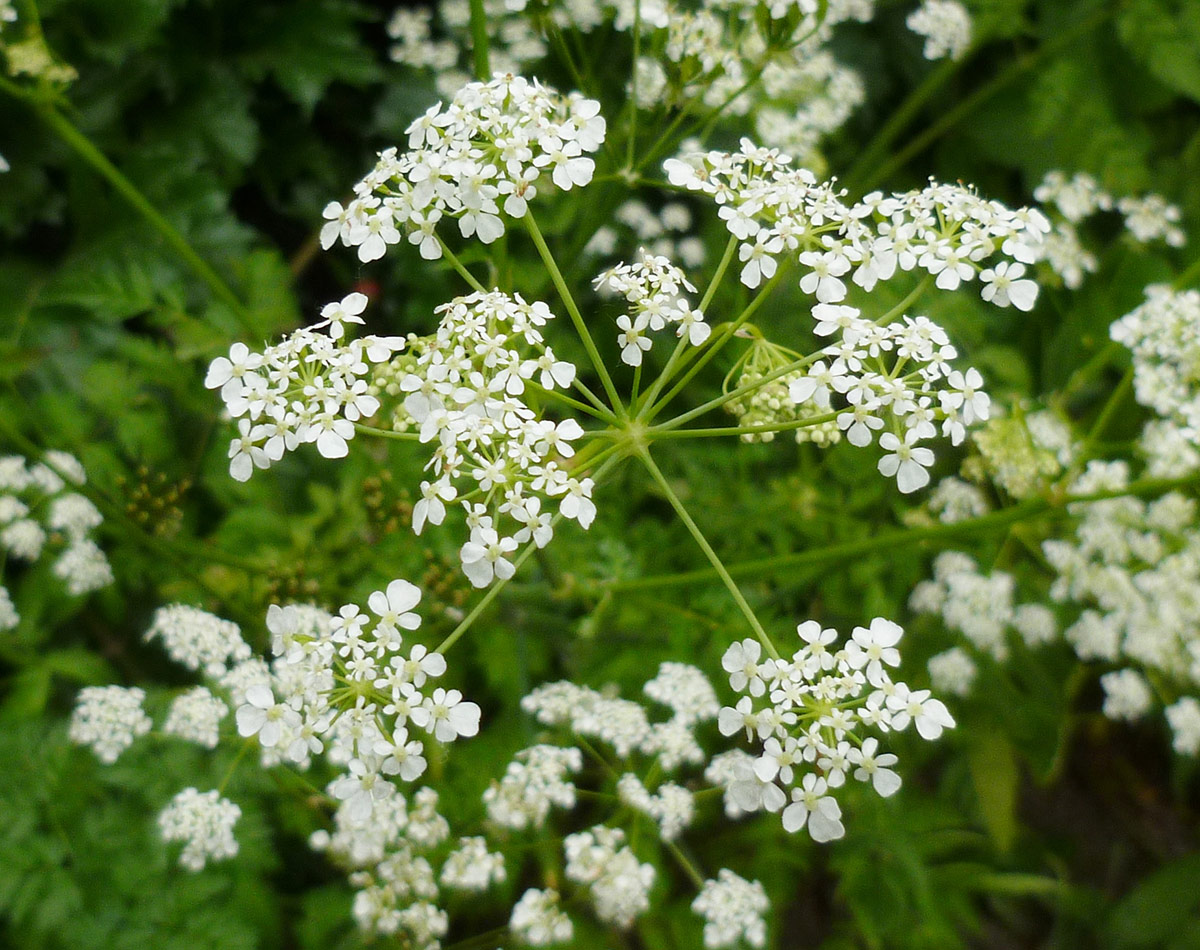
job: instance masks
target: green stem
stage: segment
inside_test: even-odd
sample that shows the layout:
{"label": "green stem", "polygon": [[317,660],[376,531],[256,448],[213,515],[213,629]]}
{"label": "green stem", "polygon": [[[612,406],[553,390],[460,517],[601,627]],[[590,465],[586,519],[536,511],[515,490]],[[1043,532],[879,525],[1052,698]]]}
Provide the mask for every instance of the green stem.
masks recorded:
{"label": "green stem", "polygon": [[223,794],[228,783],[232,778],[241,762],[249,751],[257,742],[255,738],[251,737],[245,739],[240,749],[222,779],[217,790],[219,796]]}
{"label": "green stem", "polygon": [[[506,586],[508,579],[502,579],[494,582],[476,605],[438,646],[433,652],[443,654],[453,646],[467,631],[475,621]],[[514,570],[513,576],[534,553],[537,549],[536,544],[531,540],[513,562]],[[608,458],[593,474],[594,481],[598,483],[605,473],[621,458],[617,456]],[[555,515],[551,522],[552,527],[556,527],[565,517],[560,513]]]}
{"label": "green stem", "polygon": [[666,842],[668,849],[697,889],[702,889],[706,881],[693,864],[686,856],[675,841]]}
{"label": "green stem", "polygon": [[1172,287],[1177,291],[1187,288],[1193,283],[1200,279],[1200,259],[1197,259],[1182,272],[1172,283]]}
{"label": "green stem", "polygon": [[701,370],[715,357],[762,305],[785,274],[787,267],[786,262],[763,287],[759,293],[732,323],[727,324],[719,340],[714,338],[711,344],[696,360],[680,380],[645,414],[647,420],[651,420],[677,396],[695,376]]}
{"label": "green stem", "polygon": [[405,432],[383,429],[355,422],[354,427],[356,431],[362,434],[370,436],[388,439],[406,441],[419,441],[420,437],[418,432]]}
{"label": "green stem", "polygon": [[527,210],[524,220],[541,258],[549,271],[552,279],[598,375],[613,408],[619,416],[624,414],[624,406],[606,366],[601,358],[584,320],[531,212]]}
{"label": "green stem", "polygon": [[1087,434],[1079,454],[1080,464],[1084,463],[1091,455],[1096,443],[1105,432],[1114,414],[1133,387],[1134,375],[1134,370],[1131,365],[1126,371],[1102,407]]}
{"label": "green stem", "polygon": [[[819,565],[928,541],[990,534],[1001,528],[1006,529],[1012,524],[1048,515],[1063,513],[1068,505],[1089,503],[1127,496],[1154,497],[1176,490],[1200,486],[1200,472],[1178,479],[1145,479],[1133,482],[1123,490],[1110,490],[1080,495],[1033,499],[1007,509],[960,522],[920,528],[909,528],[874,534],[869,537],[808,550],[747,561],[728,566],[727,573],[731,576],[757,576]],[[716,572],[710,568],[618,581],[602,585],[606,592],[620,592],[692,585],[710,580]]]}
{"label": "green stem", "polygon": [[[48,102],[37,101],[21,90],[19,96],[30,104],[41,118],[70,148],[102,177],[155,229],[197,276],[207,284],[215,296],[228,306],[238,321],[248,330],[254,331],[255,327],[249,313],[233,290],[195,250],[183,236],[151,203],[145,196],[92,142],[89,138]],[[3,88],[13,94],[12,84],[6,83]]]}
{"label": "green stem", "polygon": [[474,290],[480,293],[488,293],[487,289],[474,277],[451,250],[441,236],[435,232],[435,236],[446,258],[453,267]]}
{"label": "green stem", "polygon": [[657,427],[652,427],[645,432],[649,440],[700,438],[789,431],[821,425],[835,420],[840,413],[830,412],[818,416],[781,423],[771,423],[736,426],[690,429],[673,429],[661,430]]}
{"label": "green stem", "polygon": [[470,16],[469,20],[472,42],[474,67],[477,80],[485,83],[492,79],[489,58],[489,49],[490,41],[488,31],[484,0],[469,0]]}
{"label": "green stem", "polygon": [[779,659],[779,655],[773,643],[737,585],[714,550],[689,514],[663,474],[651,457],[649,451],[642,446],[638,453],[643,463],[712,565],[714,570],[724,583],[759,640],[772,658]]}
{"label": "green stem", "polygon": [[526,386],[540,395],[569,406],[603,421],[610,422],[616,418],[605,409],[594,407],[573,398],[557,390],[548,390],[531,381],[526,381]]}
{"label": "green stem", "polygon": [[932,276],[926,275],[909,294],[875,321],[876,325],[887,326],[898,316],[904,313],[925,291],[933,280]]}

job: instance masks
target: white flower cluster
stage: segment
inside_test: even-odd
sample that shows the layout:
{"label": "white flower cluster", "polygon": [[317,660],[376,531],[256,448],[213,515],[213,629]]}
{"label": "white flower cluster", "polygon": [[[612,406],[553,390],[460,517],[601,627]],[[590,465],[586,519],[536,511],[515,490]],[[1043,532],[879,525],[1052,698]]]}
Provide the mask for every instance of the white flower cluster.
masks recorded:
{"label": "white flower cluster", "polygon": [[893,753],[880,753],[876,737],[858,738],[859,726],[898,732],[913,724],[922,738],[935,741],[954,721],[943,703],[925,690],[915,691],[891,678],[887,668],[900,665],[898,645],[904,630],[891,621],[876,617],[868,628],[856,627],[849,642],[835,649],[838,633],[810,620],[796,627],[802,645],[789,660],[763,659],[760,642],[748,639],[730,646],[722,659],[732,689],[744,694],[735,706],[722,708],[717,723],[723,736],[740,734],[762,746],[758,756],[733,760],[727,770],[727,811],[781,811],[784,829],[793,833],[806,826],[812,839],[820,843],[842,837],[845,832],[835,792],[851,774],[886,798],[900,788],[900,778],[891,767],[898,761]]}
{"label": "white flower cluster", "polygon": [[541,890],[530,887],[513,907],[509,923],[510,932],[522,943],[538,947],[566,943],[573,938],[574,930],[570,917],[559,908],[559,893],[552,889]]}
{"label": "white flower cluster", "polygon": [[457,219],[460,235],[490,244],[506,232],[502,214],[520,219],[548,177],[562,191],[588,184],[594,173],[594,161],[585,155],[600,148],[606,132],[599,104],[576,93],[564,96],[538,82],[511,75],[500,75],[488,83],[472,82],[462,88],[446,108],[436,104],[407,128],[409,152],[391,148],[380,154],[376,168],[355,186],[355,198],[345,207],[333,201],[323,211],[328,222],[321,231],[321,245],[327,249],[340,239],[344,245],[355,247],[363,263],[383,257],[388,247],[401,241],[403,228],[424,259],[435,260],[443,255],[438,226],[444,217]]}
{"label": "white flower cluster", "polygon": [[111,764],[139,737],[149,732],[153,724],[142,708],[146,693],[139,688],[125,688],[117,686],[93,687],[83,688],[78,695],[68,731],[69,739],[76,744],[88,745],[102,762]]}
{"label": "white flower cluster", "polygon": [[652,348],[651,332],[658,332],[673,325],[677,336],[698,347],[707,340],[711,332],[702,312],[692,307],[684,292],[696,292],[681,270],[664,257],[648,253],[643,247],[636,262],[617,265],[596,278],[594,284],[597,290],[622,295],[631,306],[630,312],[617,318],[618,338],[622,361],[631,366],[641,366],[644,354]]}
{"label": "white flower cluster", "polygon": [[219,390],[229,416],[238,421],[238,433],[229,447],[230,475],[238,481],[248,481],[255,468],[265,469],[299,445],[315,443],[319,453],[325,458],[342,458],[348,454],[347,442],[355,435],[355,423],[377,413],[380,401],[368,391],[372,365],[387,361],[405,345],[403,339],[371,336],[343,341],[346,324],[361,324],[368,298],[359,292],[323,307],[320,322],[297,331],[259,354],[240,342],[232,345],[228,357],[219,357],[210,364],[204,386]]}
{"label": "white flower cluster", "polygon": [[[637,101],[641,109],[699,100],[703,106],[754,119],[757,134],[815,162],[820,160],[815,151],[822,137],[840,127],[865,97],[862,82],[856,73],[840,65],[826,47],[836,25],[851,19],[865,22],[874,14],[871,0],[828,3],[822,11],[816,2],[745,3],[740,0],[705,0],[698,11],[664,3],[659,16],[648,14],[642,3],[643,54],[635,62]],[[775,22],[789,18],[790,37],[779,36],[780,23],[771,24],[772,41],[761,32],[755,15],[762,8]]]}
{"label": "white flower cluster", "polygon": [[521,750],[507,767],[504,776],[485,791],[483,798],[489,820],[501,827],[517,831],[540,828],[545,822],[552,807],[571,810],[576,804],[576,786],[566,777],[582,769],[582,754],[578,748],[540,744]]}
{"label": "white flower cluster", "polygon": [[[449,825],[438,811],[438,796],[430,787],[422,787],[409,799],[399,792],[371,801],[367,818],[349,816],[345,807],[334,813],[334,832],[318,831],[309,838],[313,849],[326,852],[351,871],[350,882],[357,888],[351,911],[360,929],[369,934],[394,935],[416,950],[437,950],[449,926],[449,915],[435,903],[440,896],[439,875],[430,859],[449,836]],[[472,886],[481,884],[479,877],[462,868],[462,853],[481,854],[475,839],[463,839],[442,865],[443,876],[450,867],[446,886],[454,887],[456,881],[469,879]],[[487,880],[502,880],[505,872],[499,856],[481,851]]]}
{"label": "white flower cluster", "polygon": [[572,443],[584,433],[574,418],[558,422],[542,419],[524,398],[528,387],[549,390],[570,386],[575,378],[575,365],[559,359],[545,343],[540,329],[554,316],[544,302],[527,303],[520,297],[493,292],[458,298],[437,309],[442,318],[436,336],[413,344],[411,353],[388,368],[391,389],[407,394],[395,425],[401,429],[416,425],[422,442],[436,444],[428,467],[433,477],[421,484],[421,498],[413,508],[413,528],[419,535],[426,523],[442,524],[447,503],[464,496],[477,500],[464,503],[471,538],[459,550],[463,569],[476,588],[513,575],[515,569],[510,557],[519,544],[531,540],[541,548],[553,537],[551,504],[557,503],[558,513],[588,528],[595,515],[591,478],[574,476],[561,462],[575,455]]}
{"label": "white flower cluster", "polygon": [[[1200,538],[1196,501],[1174,491],[1150,502],[1130,496],[1070,506],[1079,519],[1073,538],[1047,540],[1042,551],[1057,575],[1050,592],[1055,601],[1073,603],[1084,608],[1077,621],[1063,632],[1081,659],[1114,663],[1131,662],[1164,675],[1177,684],[1193,689],[1200,686],[1200,643],[1197,639],[1195,618],[1200,610]],[[1080,481],[1085,485],[1100,477],[1103,487],[1123,487],[1129,475],[1125,464],[1092,462]]]}
{"label": "white flower cluster", "polygon": [[536,689],[522,700],[522,708],[545,726],[567,726],[576,735],[601,741],[612,747],[621,759],[637,752],[649,757],[657,756],[662,770],[673,771],[685,763],[702,764],[706,759],[692,732],[699,723],[716,718],[720,707],[715,692],[703,673],[694,667],[679,663],[663,663],[655,678],[647,682],[644,692],[652,699],[669,707],[674,714],[666,721],[652,722],[641,704],[609,695],[566,681],[549,684]]}
{"label": "white flower cluster", "polygon": [[[924,487],[930,480],[928,468],[936,461],[932,450],[919,444],[937,434],[936,420],[941,422],[941,432],[956,445],[964,440],[967,426],[989,419],[990,398],[982,389],[984,380],[974,367],[963,372],[952,368],[948,362],[958,356],[943,329],[924,316],[910,317],[883,326],[862,316],[858,308],[840,304],[819,303],[813,307],[817,336],[840,336],[816,355],[826,357],[791,375],[787,393],[795,412],[808,409],[807,415],[836,412],[836,425],[854,447],[870,446],[879,430],[879,445],[885,452],[877,468],[886,477],[895,477],[901,493],[910,493]],[[838,409],[834,409],[833,397],[838,397]]]}
{"label": "white flower cluster", "polygon": [[690,907],[705,919],[704,944],[706,948],[734,948],[743,940],[752,947],[762,948],[766,941],[766,926],[763,918],[770,905],[762,884],[757,881],[747,881],[728,869],[719,870],[717,879],[705,881],[700,892]]}
{"label": "white flower cluster", "polygon": [[[1200,611],[1200,537],[1195,500],[1175,491],[1150,501],[1129,495],[1069,504],[1068,511],[1077,519],[1072,535],[1044,540],[1041,551],[1054,576],[1048,593],[1055,602],[1073,607],[1073,620],[1060,633],[1081,661],[1117,667],[1099,678],[1105,695],[1103,713],[1113,719],[1139,719],[1160,702],[1176,701],[1165,709],[1179,753],[1200,754],[1200,720],[1190,713],[1200,700],[1180,693],[1200,689],[1200,649],[1195,620]],[[916,586],[909,603],[914,612],[939,614],[949,631],[963,634],[974,648],[1000,662],[1008,656],[1011,630],[1031,648],[1056,640],[1061,630],[1054,610],[1038,602],[1016,605],[1017,579],[1004,571],[981,572],[971,556],[948,550],[934,559],[934,578]],[[969,654],[957,647],[930,660],[930,674],[938,688],[960,695],[968,693],[977,670]],[[1129,468],[1125,462],[1093,461],[1069,489],[1073,495],[1123,490],[1129,483]]]}
{"label": "white flower cluster", "polygon": [[177,604],[158,608],[144,637],[147,642],[158,638],[170,659],[190,670],[217,680],[225,675],[230,667],[251,658],[251,649],[242,637],[238,625],[192,606]]}
{"label": "white flower cluster", "polygon": [[[666,662],[643,688],[648,698],[671,709],[671,718],[654,722],[643,705],[564,681],[540,687],[525,697],[521,706],[543,725],[569,729],[568,741],[579,741],[592,754],[598,754],[586,740],[597,740],[609,746],[618,758],[627,761],[636,755],[654,763],[652,770],[659,779],[652,790],[634,771],[623,771],[614,785],[621,804],[652,819],[662,841],[671,842],[691,823],[695,809],[693,792],[683,785],[661,779],[686,764],[702,765],[706,758],[692,731],[701,723],[717,718],[720,702],[703,672],[687,664]],[[571,809],[576,804],[577,790],[571,778],[582,769],[583,756],[579,747],[542,744],[520,751],[501,779],[483,795],[490,821],[504,829],[533,831],[544,824],[552,807]],[[620,829],[598,826],[564,839],[568,879],[587,885],[599,919],[625,928],[650,905],[648,892],[654,878],[653,866],[637,862]],[[547,945],[555,932],[571,935],[570,920],[558,910],[555,898],[536,891],[514,910],[512,928],[522,940],[533,945]]]}
{"label": "white flower cluster", "polygon": [[[391,60],[416,69],[429,70],[440,96],[451,97],[471,79],[469,57],[472,45],[469,35],[470,21],[469,3],[464,0],[442,0],[436,5],[441,32],[454,38],[440,39],[434,38],[432,9],[398,7],[387,24],[387,33],[394,42],[389,51]],[[546,41],[516,9],[512,0],[484,0],[485,20],[489,35],[489,61],[495,73],[521,73],[525,65],[542,59],[547,53]],[[547,11],[559,25],[570,25],[572,8],[596,8],[583,0],[556,3]]]}
{"label": "white flower cluster", "polygon": [[923,54],[927,60],[936,60],[945,57],[955,60],[959,59],[966,53],[971,41],[972,23],[970,15],[964,6],[956,0],[924,0],[920,7],[907,16],[906,23],[909,29],[925,38]]}
{"label": "white flower cluster", "polygon": [[739,152],[693,152],[663,163],[671,184],[712,196],[729,232],[741,242],[742,282],[753,289],[776,273],[779,257],[785,254],[805,269],[799,287],[822,303],[839,303],[847,296],[846,276],[867,292],[900,272],[922,270],[934,277],[937,288],[952,291],[979,276],[982,298],[998,306],[1031,310],[1037,297],[1037,284],[1024,277],[1025,265],[1037,261],[1050,222],[1037,210],[1024,208],[1013,211],[962,186],[931,183],[924,190],[886,196],[876,191],[854,205],[847,205],[832,182],[819,183],[812,171],[791,166],[791,157],[742,139]]}
{"label": "white flower cluster", "polygon": [[181,694],[173,700],[163,725],[163,732],[211,749],[218,745],[220,724],[229,712],[229,708],[225,701],[214,695],[205,687],[197,686]]}
{"label": "white flower cluster", "polygon": [[222,860],[236,856],[239,846],[233,834],[233,828],[241,814],[240,806],[222,797],[217,790],[202,793],[192,786],[179,792],[159,815],[158,823],[165,842],[184,842],[179,864],[192,871],[201,871],[209,860]]}
{"label": "white flower cluster", "polygon": [[961,647],[953,647],[930,658],[927,665],[931,683],[938,692],[959,697],[966,697],[971,691],[978,672],[977,665],[969,653]]}
{"label": "white flower cluster", "polygon": [[503,855],[487,851],[486,838],[476,836],[461,839],[457,848],[448,855],[441,869],[440,878],[441,884],[452,889],[469,892],[483,892],[492,885],[504,882],[507,876]]}
{"label": "white flower cluster", "polygon": [[275,661],[270,681],[248,686],[236,717],[241,736],[257,736],[269,762],[281,759],[306,768],[313,754],[324,752],[327,758],[345,770],[328,788],[351,820],[368,818],[374,801],[396,793],[390,775],[412,782],[427,768],[422,740],[409,737],[409,726],[423,729],[441,744],[478,733],[480,709],[454,689],[432,688],[428,682],[446,672],[445,658],[417,643],[404,655],[402,631],[417,630],[422,620],[413,610],[420,600],[420,590],[405,580],[393,580],[385,590],[371,593],[366,614],[353,604],[343,605],[337,616],[315,626],[298,607],[271,605],[267,618]]}
{"label": "white flower cluster", "polygon": [[588,830],[567,836],[563,843],[566,860],[565,874],[567,879],[586,886],[598,918],[621,929],[629,927],[637,916],[649,909],[649,892],[656,875],[654,865],[640,863],[630,848],[624,844],[625,835],[622,829],[596,826]]}
{"label": "white flower cluster", "polygon": [[1123,216],[1126,231],[1133,240],[1143,244],[1161,240],[1173,247],[1181,247],[1187,240],[1179,225],[1181,210],[1156,194],[1117,197],[1102,189],[1094,177],[1086,173],[1077,173],[1068,177],[1063,171],[1053,170],[1047,173],[1034,191],[1035,200],[1058,211],[1044,245],[1044,259],[1069,289],[1076,289],[1082,284],[1085,274],[1095,272],[1098,265],[1096,256],[1084,246],[1078,228],[1085,219],[1099,213],[1116,211]]}
{"label": "white flower cluster", "polygon": [[617,780],[617,792],[619,800],[625,805],[651,818],[657,826],[660,839],[667,842],[675,840],[692,821],[695,813],[694,799],[690,791],[676,783],[664,782],[652,794],[634,773],[626,772]]}
{"label": "white flower cluster", "polygon": [[1009,656],[1009,632],[1013,630],[1028,647],[1036,647],[1054,640],[1060,631],[1053,610],[1038,602],[1015,605],[1016,579],[1004,571],[994,571],[986,575],[980,572],[974,559],[960,552],[946,551],[936,557],[933,567],[934,578],[917,584],[910,598],[909,606],[914,612],[939,614],[948,629],[961,634],[979,651],[1001,662]]}
{"label": "white flower cluster", "polygon": [[1131,350],[1133,359],[1135,393],[1139,402],[1181,427],[1185,438],[1200,446],[1200,290],[1176,291],[1166,286],[1157,285],[1147,288],[1145,302],[1110,327],[1111,338]]}
{"label": "white flower cluster", "polygon": [[952,524],[979,517],[990,511],[990,505],[982,490],[977,486],[954,476],[948,476],[940,481],[930,494],[928,502],[929,510],[944,524]]}
{"label": "white flower cluster", "polygon": [[[114,581],[111,566],[103,552],[91,537],[91,532],[103,522],[102,516],[90,500],[68,486],[83,486],[87,477],[79,461],[65,452],[51,451],[46,453],[42,462],[30,464],[25,458],[15,455],[0,457],[0,553],[19,561],[33,562],[40,558],[49,545],[59,552],[51,570],[64,584],[70,596],[81,596],[106,586]],[[7,590],[0,584],[0,631],[15,628],[21,619]]]}

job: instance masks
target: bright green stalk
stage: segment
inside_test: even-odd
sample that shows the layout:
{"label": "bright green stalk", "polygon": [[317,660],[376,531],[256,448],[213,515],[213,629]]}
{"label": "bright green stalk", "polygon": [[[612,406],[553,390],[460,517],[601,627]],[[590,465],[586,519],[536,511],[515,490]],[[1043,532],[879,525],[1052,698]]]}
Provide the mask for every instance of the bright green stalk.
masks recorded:
{"label": "bright green stalk", "polygon": [[601,358],[584,320],[531,212],[527,210],[524,220],[541,258],[546,266],[593,365],[611,402],[618,415],[624,415],[624,406],[606,366]]}
{"label": "bright green stalk", "polygon": [[765,302],[771,292],[782,279],[787,269],[786,264],[779,268],[774,276],[764,285],[759,293],[742,312],[724,330],[720,339],[711,342],[709,347],[699,356],[681,379],[673,386],[671,390],[645,413],[646,419],[651,420],[681,392],[696,374],[708,364],[733,337],[736,333]]}
{"label": "bright green stalk", "polygon": [[[731,576],[761,576],[848,559],[889,549],[914,545],[927,541],[992,534],[1013,524],[1045,516],[1063,514],[1068,505],[1090,503],[1120,497],[1157,497],[1172,491],[1200,486],[1200,473],[1177,479],[1144,479],[1132,482],[1123,490],[1109,490],[1079,495],[1032,499],[1007,509],[955,523],[902,529],[872,535],[868,537],[808,550],[746,561],[728,566],[727,573]],[[698,569],[691,571],[639,578],[602,585],[603,590],[614,593],[692,585],[710,580],[716,572],[712,569]]]}
{"label": "bright green stalk", "polygon": [[419,441],[420,437],[419,433],[415,432],[405,432],[380,428],[359,423],[354,423],[354,427],[357,432],[369,436],[393,440],[410,441]]}
{"label": "bright green stalk", "polygon": [[641,460],[712,565],[714,570],[723,581],[757,637],[772,658],[778,659],[779,655],[773,643],[737,585],[670,485],[668,481],[651,457],[648,450],[643,447],[638,453]]}
{"label": "bright green stalk", "polygon": [[489,47],[490,43],[484,6],[484,0],[470,0],[470,28],[472,39],[474,65],[477,81],[488,82],[491,78],[491,72],[489,58]]}
{"label": "bright green stalk", "polygon": [[670,429],[664,430],[654,427],[646,430],[647,438],[652,440],[665,439],[679,439],[730,436],[737,436],[748,434],[789,431],[816,426],[835,420],[838,416],[838,412],[830,412],[818,416],[781,423],[771,423],[736,426],[690,429]]}
{"label": "bright green stalk", "polygon": [[[636,404],[635,414],[640,414],[640,410],[653,406],[662,389],[672,376],[675,365],[688,345],[688,339],[685,333],[679,340],[663,370],[653,383],[640,403]],[[725,251],[697,309],[704,313],[709,305],[726,271],[738,244],[738,239],[732,235],[727,243]]]}
{"label": "bright green stalk", "polygon": [[456,271],[472,289],[480,293],[488,293],[487,289],[476,279],[451,250],[443,239],[435,231],[435,236],[446,258]]}

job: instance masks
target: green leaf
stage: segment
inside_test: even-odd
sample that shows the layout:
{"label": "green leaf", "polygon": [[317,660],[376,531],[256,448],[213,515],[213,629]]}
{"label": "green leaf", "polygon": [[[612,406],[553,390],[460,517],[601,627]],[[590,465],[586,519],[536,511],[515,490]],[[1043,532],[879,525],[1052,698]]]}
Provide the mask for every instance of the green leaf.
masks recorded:
{"label": "green leaf", "polygon": [[359,84],[375,81],[382,77],[379,66],[358,35],[357,21],[361,18],[357,7],[337,0],[313,0],[303,4],[291,6],[268,23],[264,23],[267,45],[249,61],[255,68],[271,75],[283,90],[310,115],[331,83],[338,81]]}
{"label": "green leaf", "polygon": [[1008,739],[997,729],[976,736],[968,751],[970,769],[983,821],[997,849],[1002,853],[1009,852],[1015,839],[1017,830],[1016,810],[1019,773],[1014,749]]}
{"label": "green leaf", "polygon": [[1174,91],[1200,102],[1200,7],[1192,0],[1137,0],[1126,5],[1117,20],[1118,34],[1126,47],[1147,69],[1154,77]]}
{"label": "green leaf", "polygon": [[1200,854],[1190,854],[1167,865],[1145,879],[1118,903],[1108,919],[1106,930],[1108,939],[1106,945],[1114,950],[1162,946],[1193,919],[1200,900]]}
{"label": "green leaf", "polygon": [[107,682],[113,675],[111,666],[100,657],[86,649],[80,647],[52,651],[44,656],[43,663],[48,670],[83,684],[95,684]]}

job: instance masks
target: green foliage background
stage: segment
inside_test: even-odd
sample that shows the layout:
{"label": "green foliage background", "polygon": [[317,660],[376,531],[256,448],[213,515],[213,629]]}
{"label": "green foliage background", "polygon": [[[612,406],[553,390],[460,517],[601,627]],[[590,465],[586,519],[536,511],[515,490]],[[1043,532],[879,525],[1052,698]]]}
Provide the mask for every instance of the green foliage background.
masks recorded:
{"label": "green foliage background", "polygon": [[[17,948],[358,947],[343,876],[304,845],[317,820],[301,788],[242,769],[228,787],[243,809],[238,859],[188,875],[158,838],[153,816],[180,786],[216,787],[233,758],[167,744],[138,747],[110,769],[65,742],[65,718],[81,684],[149,683],[154,704],[184,678],[139,638],[157,605],[183,600],[232,618],[262,648],[265,605],[288,596],[336,607],[400,576],[422,583],[433,606],[429,639],[450,628],[436,609],[465,602],[450,536],[413,539],[406,520],[421,461],[404,447],[360,449],[336,467],[305,452],[240,486],[226,476],[226,432],[202,372],[236,338],[258,344],[311,318],[319,304],[363,286],[378,300],[376,333],[431,327],[433,307],[459,291],[456,277],[407,257],[363,267],[349,253],[314,254],[321,207],[347,190],[435,94],[428,82],[386,61],[385,6],[338,0],[44,0],[38,5],[49,46],[79,71],[63,112],[235,290],[244,307],[221,300],[34,106],[0,94],[0,149],[13,167],[0,181],[0,444],[8,451],[66,448],[86,463],[118,583],[86,601],[67,598],[45,572],[5,573],[23,621],[0,645],[0,944]],[[1200,948],[1200,884],[1194,767],[1171,757],[1161,726],[1118,727],[1098,716],[1099,688],[1062,648],[986,670],[973,698],[952,707],[960,727],[933,748],[899,740],[906,787],[893,799],[849,795],[846,839],[826,848],[782,835],[773,819],[729,826],[689,845],[703,868],[725,865],[765,883],[778,912],[774,948]],[[838,53],[866,79],[869,101],[827,146],[829,168],[857,191],[960,179],[1007,203],[1023,204],[1046,170],[1088,171],[1115,194],[1157,191],[1181,206],[1194,235],[1200,204],[1200,5],[1184,0],[975,0],[979,49],[961,68],[927,63],[902,23],[909,7],[884,1],[873,24],[845,30]],[[650,481],[629,472],[600,493],[600,516],[590,532],[566,531],[453,656],[484,709],[485,734],[447,764],[445,802],[477,819],[480,790],[536,732],[515,701],[533,685],[564,676],[633,693],[661,659],[685,659],[713,671],[743,622],[711,575],[653,587],[638,580],[707,566]],[[852,448],[821,452],[783,440],[770,446],[673,447],[667,472],[729,564],[791,552],[813,552],[795,565],[740,573],[755,606],[780,629],[811,616],[845,630],[878,614],[905,620],[905,600],[935,552],[951,545],[1003,567],[1022,535],[893,540],[907,505]],[[1066,392],[1065,406],[1087,424],[1125,366],[1104,348],[1108,324],[1140,301],[1143,287],[1181,272],[1187,257],[1102,234],[1101,269],[1079,293],[1048,287],[1034,317],[1016,319],[959,298],[930,310],[987,376],[994,396],[1062,394],[1080,365],[1102,360],[1091,381]],[[668,909],[625,940],[628,947],[699,947],[689,892],[665,883]],[[461,908],[454,940],[494,927],[503,900],[521,893],[516,869],[497,902]],[[950,644],[931,624],[909,624],[909,670]],[[532,257],[517,260],[517,286],[546,298],[548,285]],[[564,206],[548,209],[548,237],[569,245],[577,225]],[[591,208],[609,209],[629,188],[610,181],[588,193]],[[785,327],[801,300],[776,299],[761,324]],[[596,81],[614,102],[625,74],[616,68]],[[607,946],[605,935],[580,929],[578,947]],[[541,74],[552,83],[572,85],[553,59]],[[1135,432],[1138,416],[1130,404],[1115,428]],[[716,254],[723,238],[710,216],[703,226]],[[716,393],[722,373],[713,369],[700,389]]]}

